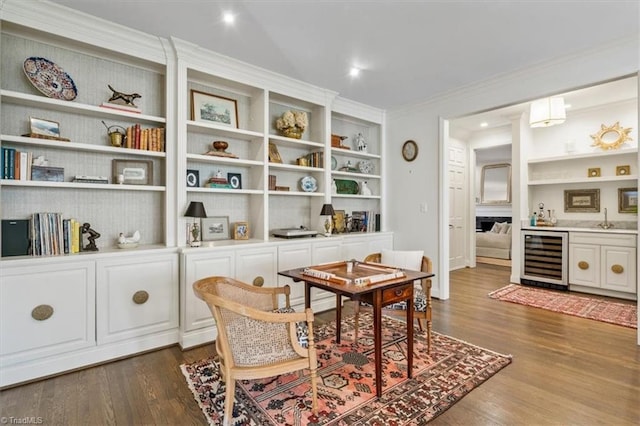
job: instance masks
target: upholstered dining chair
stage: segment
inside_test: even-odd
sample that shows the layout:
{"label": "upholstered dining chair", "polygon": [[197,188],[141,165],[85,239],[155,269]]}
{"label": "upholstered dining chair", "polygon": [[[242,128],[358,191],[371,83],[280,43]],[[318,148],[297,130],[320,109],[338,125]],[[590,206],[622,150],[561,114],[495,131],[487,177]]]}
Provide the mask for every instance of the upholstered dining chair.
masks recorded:
{"label": "upholstered dining chair", "polygon": [[[313,327],[314,315],[311,309],[296,313],[290,308],[289,301],[290,289],[288,285],[283,287],[257,287],[226,277],[213,276],[198,280],[193,285],[194,293],[208,305],[216,322],[218,335],[215,344],[221,367],[221,373],[226,385],[224,417],[223,424],[228,425],[232,423],[235,386],[235,380],[264,378],[308,368],[310,372],[313,412],[317,415],[317,356],[314,344]],[[283,295],[287,306],[278,310],[278,300]]]}
{"label": "upholstered dining chair", "polygon": [[[412,270],[417,270],[428,273],[432,273],[432,262],[430,258],[423,255],[423,251],[410,251],[382,250],[382,252],[371,254],[364,258],[364,262],[375,263],[379,263],[400,268]],[[430,352],[431,346],[432,320],[432,312],[431,291],[432,281],[428,277],[427,279],[417,280],[414,285],[414,296],[413,300],[414,312],[414,320],[418,320],[418,326],[420,331],[426,331],[427,336],[428,352]],[[386,315],[401,317],[406,319],[406,302],[404,301],[383,307],[382,313]],[[361,302],[361,304],[356,304],[355,311],[355,323],[357,329],[359,311],[363,308],[367,308],[371,306]]]}

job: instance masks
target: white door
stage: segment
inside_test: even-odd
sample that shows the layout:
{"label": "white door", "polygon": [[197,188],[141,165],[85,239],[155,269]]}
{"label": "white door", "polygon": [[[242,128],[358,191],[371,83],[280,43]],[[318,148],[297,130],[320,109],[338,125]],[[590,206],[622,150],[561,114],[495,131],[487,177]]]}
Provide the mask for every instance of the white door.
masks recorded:
{"label": "white door", "polygon": [[465,227],[466,201],[466,191],[465,184],[466,180],[465,159],[465,148],[450,145],[448,148],[449,152],[448,186],[449,192],[449,270],[461,269],[465,267],[465,239],[466,231]]}

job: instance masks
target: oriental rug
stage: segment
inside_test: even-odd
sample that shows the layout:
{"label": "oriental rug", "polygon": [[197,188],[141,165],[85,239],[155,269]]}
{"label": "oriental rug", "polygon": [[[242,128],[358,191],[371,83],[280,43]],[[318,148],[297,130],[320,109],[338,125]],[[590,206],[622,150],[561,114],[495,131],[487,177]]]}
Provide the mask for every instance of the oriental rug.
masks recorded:
{"label": "oriental rug", "polygon": [[[390,317],[383,317],[383,395],[378,399],[375,394],[372,317],[370,313],[360,315],[360,327],[358,342],[354,342],[353,317],[343,320],[341,344],[335,342],[336,322],[317,327],[314,332],[318,357],[318,392],[319,416],[314,416],[311,411],[311,396],[308,370],[265,379],[237,381],[233,425],[398,425],[423,425],[443,412],[511,362],[511,356],[503,355],[433,331],[431,353],[427,354],[427,342],[423,333],[416,332],[414,336],[413,379],[406,379],[406,324]],[[194,363],[181,365],[181,369],[209,424],[214,425],[222,424],[225,384],[221,381],[219,365],[215,359],[205,359]]]}
{"label": "oriental rug", "polygon": [[546,289],[533,288],[515,284],[510,284],[504,287],[489,293],[489,297],[499,300],[540,308],[552,311],[628,327],[637,329],[637,305],[629,303],[621,303],[599,298],[578,295],[570,293]]}

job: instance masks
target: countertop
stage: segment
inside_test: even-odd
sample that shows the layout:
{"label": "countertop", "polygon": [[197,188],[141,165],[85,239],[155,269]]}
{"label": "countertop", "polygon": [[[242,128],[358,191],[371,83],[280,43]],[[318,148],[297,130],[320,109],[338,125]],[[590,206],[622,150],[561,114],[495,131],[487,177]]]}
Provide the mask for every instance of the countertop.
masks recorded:
{"label": "countertop", "polygon": [[588,227],[590,228],[580,227],[554,226],[543,226],[539,227],[535,226],[524,226],[520,229],[525,230],[548,231],[582,232],[599,233],[622,234],[629,234],[638,235],[638,229],[616,229],[615,227],[607,229]]}

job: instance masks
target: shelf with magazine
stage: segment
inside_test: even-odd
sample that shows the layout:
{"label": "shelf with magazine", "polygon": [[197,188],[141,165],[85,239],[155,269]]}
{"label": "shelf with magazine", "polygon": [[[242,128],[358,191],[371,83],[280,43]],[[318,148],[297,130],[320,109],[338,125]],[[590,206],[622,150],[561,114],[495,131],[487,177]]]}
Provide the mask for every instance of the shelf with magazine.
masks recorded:
{"label": "shelf with magazine", "polygon": [[382,229],[381,217],[383,206],[383,154],[382,144],[384,115],[383,111],[338,97],[333,105],[331,116],[331,138],[330,161],[332,193],[331,201],[335,211],[349,220],[354,216],[362,216],[372,220],[379,219],[377,224],[367,227],[367,233]]}
{"label": "shelf with magazine", "polygon": [[[168,239],[166,223],[149,221],[141,215],[139,206],[144,205],[148,214],[164,218],[167,207],[165,129],[166,55],[161,41],[157,38],[108,31],[98,43],[91,37],[70,38],[70,33],[48,23],[29,28],[11,22],[14,8],[10,5],[3,19],[1,40],[3,65],[0,92],[2,133],[0,137],[2,152],[20,158],[19,173],[6,173],[3,162],[0,198],[3,206],[2,219],[29,219],[37,212],[59,212],[65,217],[73,217],[88,223],[102,235],[97,246],[105,251],[116,247],[118,233],[140,231],[143,245],[164,245]],[[137,42],[123,47],[121,40],[132,36]],[[35,9],[25,5],[24,14],[36,13]],[[54,12],[56,19],[66,20],[65,15]]]}

